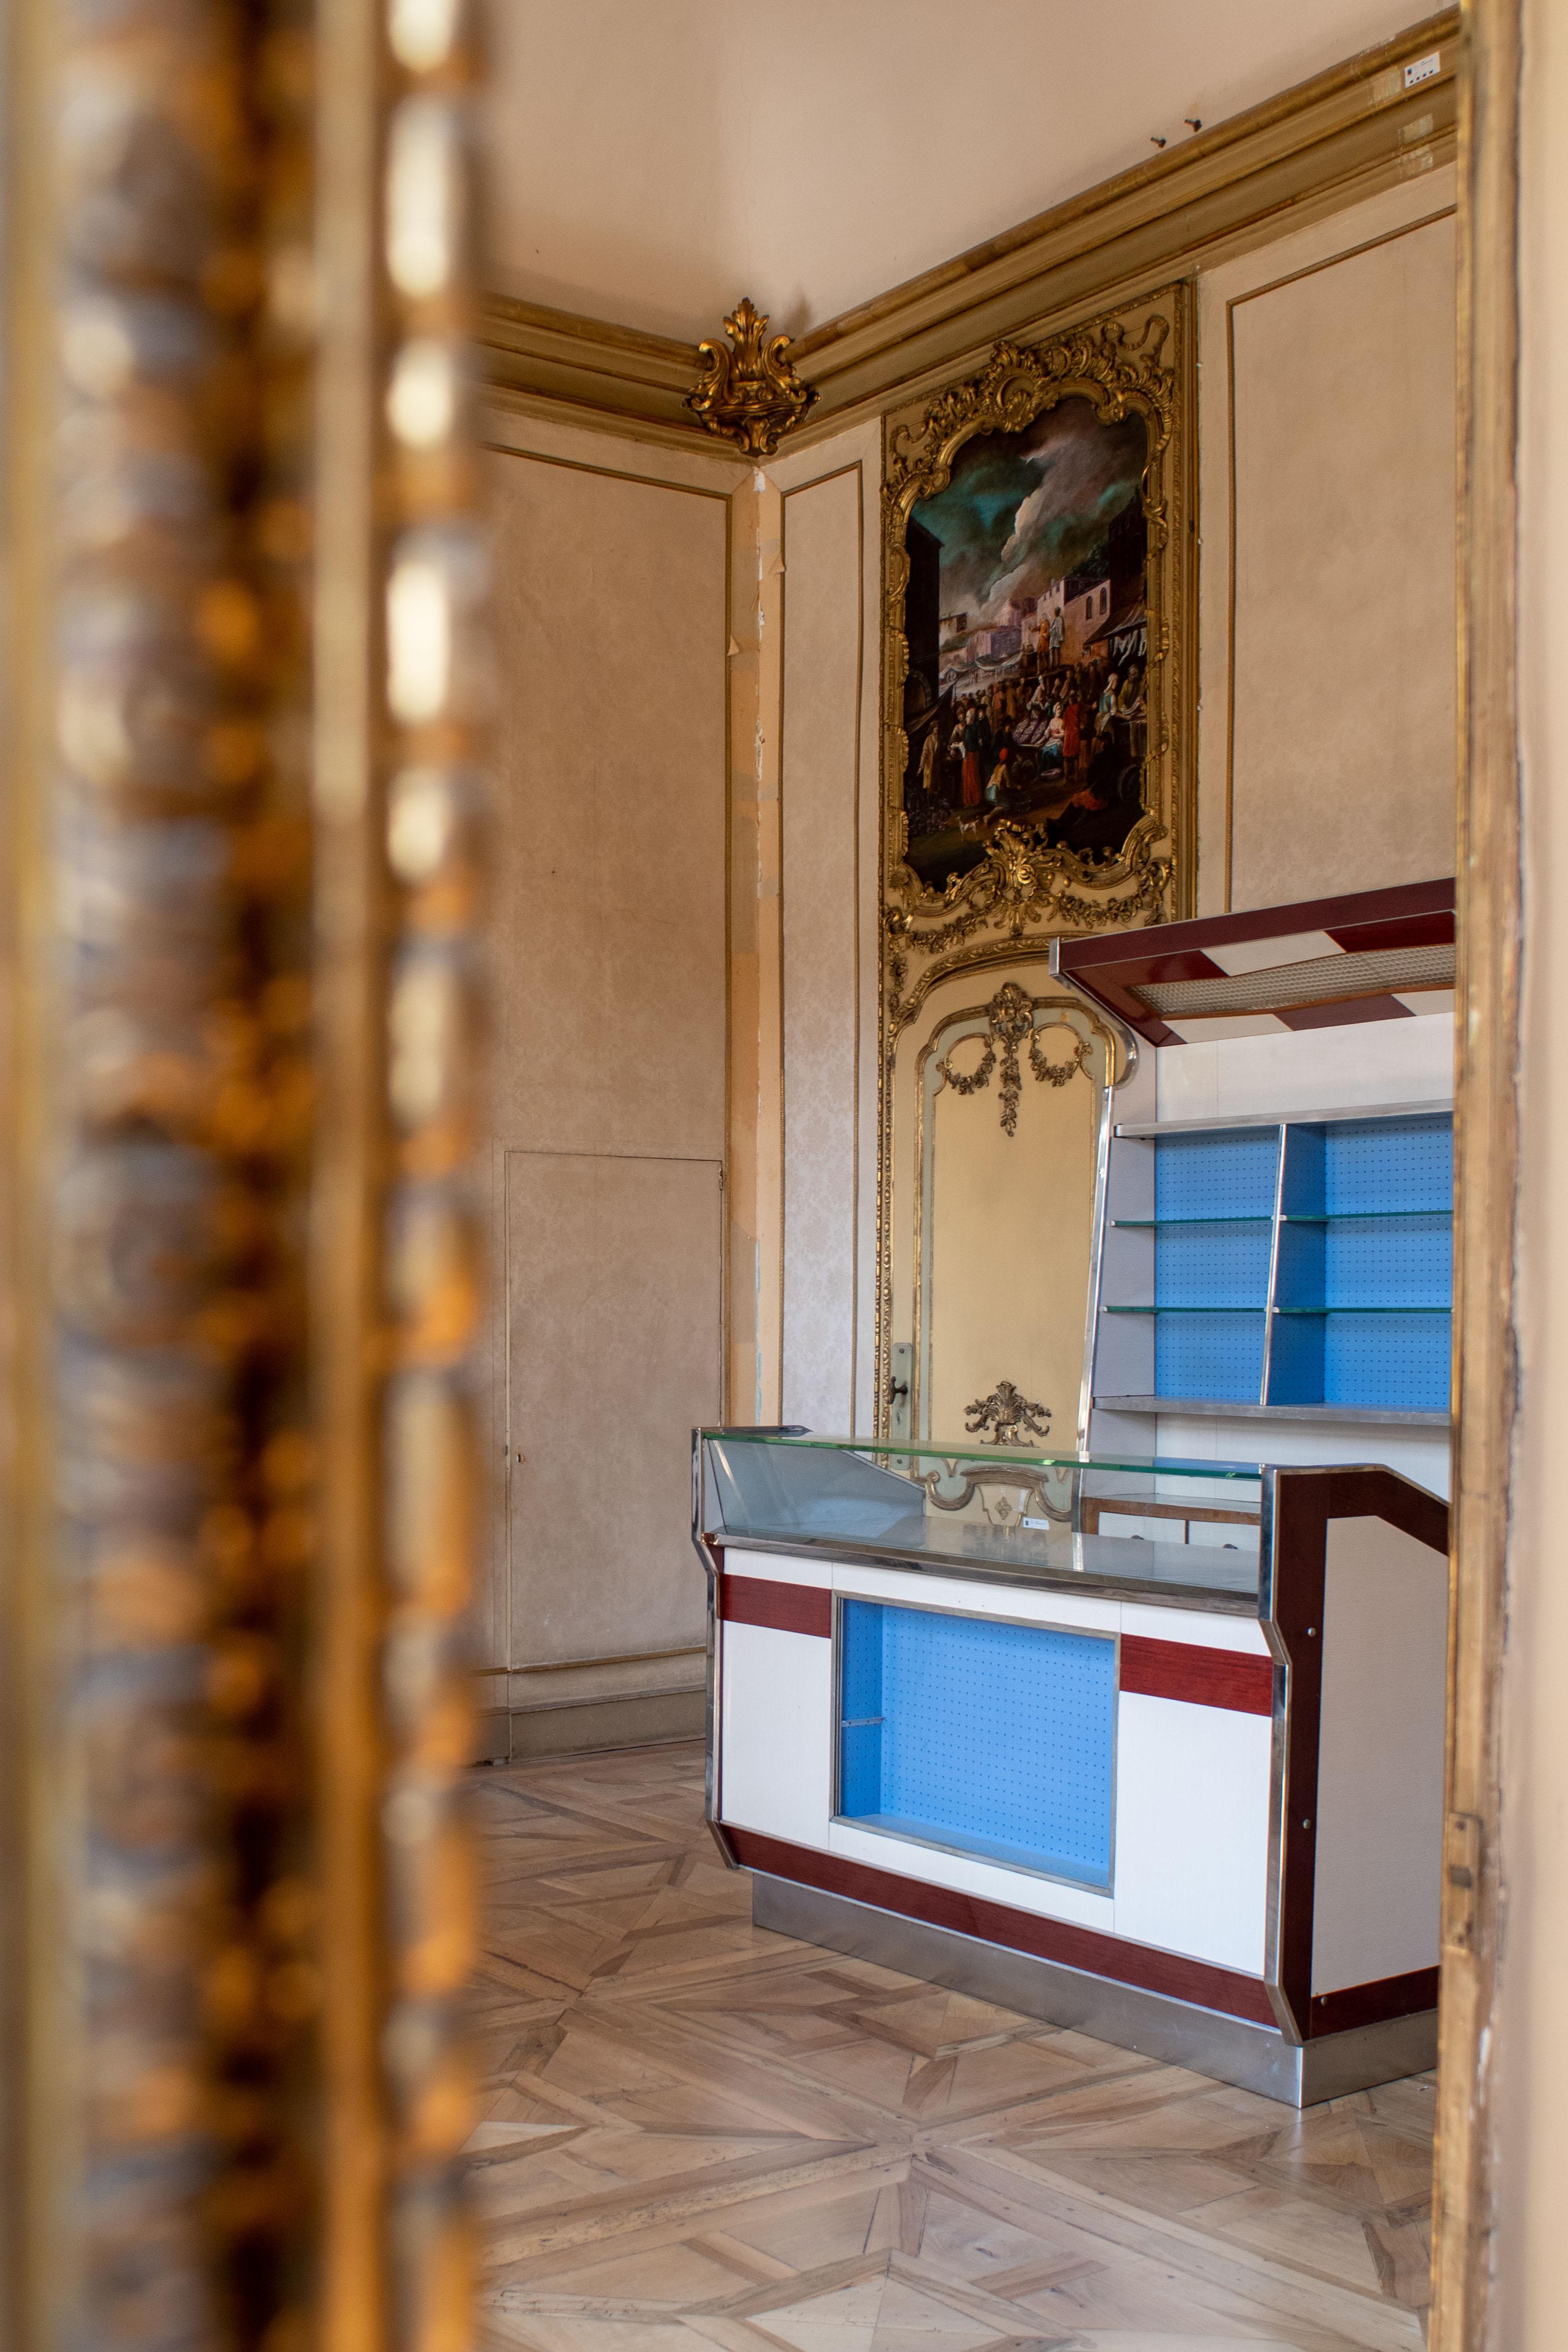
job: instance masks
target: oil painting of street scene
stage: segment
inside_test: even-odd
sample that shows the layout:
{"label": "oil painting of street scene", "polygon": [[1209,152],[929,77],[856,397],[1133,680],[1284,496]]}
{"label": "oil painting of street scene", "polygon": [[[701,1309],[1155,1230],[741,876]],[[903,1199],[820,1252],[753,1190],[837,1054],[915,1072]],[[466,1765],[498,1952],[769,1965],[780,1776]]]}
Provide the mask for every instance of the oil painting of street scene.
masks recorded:
{"label": "oil painting of street scene", "polygon": [[1103,424],[1086,399],[1066,399],[1020,432],[979,435],[958,451],[948,488],[914,506],[906,536],[910,569],[904,612],[910,664],[906,685],[908,860],[925,885],[938,888],[980,862],[995,823],[1005,818],[1042,845],[1064,848],[1095,865],[1115,858],[1141,812],[1147,732],[1147,532],[1141,491],[1147,454],[1145,425],[1138,415]]}

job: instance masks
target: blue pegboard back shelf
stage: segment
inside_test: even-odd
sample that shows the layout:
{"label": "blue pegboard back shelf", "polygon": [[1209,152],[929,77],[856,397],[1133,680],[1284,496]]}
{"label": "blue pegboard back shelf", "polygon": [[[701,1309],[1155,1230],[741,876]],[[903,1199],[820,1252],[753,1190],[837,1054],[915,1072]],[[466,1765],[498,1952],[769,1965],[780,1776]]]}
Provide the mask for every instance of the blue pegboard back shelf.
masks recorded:
{"label": "blue pegboard back shelf", "polygon": [[1230,1402],[1317,1403],[1439,1411],[1447,1404],[1451,1293],[1452,1118],[1447,1112],[1423,1112],[1303,1120],[1154,1136],[1154,1215],[1113,1222],[1154,1233],[1152,1298],[1110,1306],[1106,1312],[1151,1315],[1154,1325],[1153,1393]]}

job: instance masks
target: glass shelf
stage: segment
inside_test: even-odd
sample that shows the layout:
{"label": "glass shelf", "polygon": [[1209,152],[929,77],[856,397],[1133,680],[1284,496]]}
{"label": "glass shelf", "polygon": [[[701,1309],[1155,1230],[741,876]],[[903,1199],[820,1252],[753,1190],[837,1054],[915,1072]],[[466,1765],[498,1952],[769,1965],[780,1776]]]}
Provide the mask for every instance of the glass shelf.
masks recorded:
{"label": "glass shelf", "polygon": [[1101,1311],[1110,1314],[1245,1314],[1261,1316],[1268,1310],[1262,1301],[1251,1306],[1219,1306],[1158,1303],[1146,1305],[1130,1304],[1106,1305]]}
{"label": "glass shelf", "polygon": [[[1331,1306],[1276,1306],[1271,1311],[1282,1316],[1309,1317],[1334,1314],[1451,1314],[1450,1305],[1383,1305],[1351,1303],[1337,1303]],[[1158,1303],[1146,1305],[1131,1304],[1105,1305],[1100,1311],[1110,1314],[1242,1314],[1261,1315],[1268,1311],[1264,1305],[1244,1306],[1175,1304]]]}
{"label": "glass shelf", "polygon": [[1273,1222],[1272,1211],[1255,1213],[1235,1213],[1225,1215],[1155,1218],[1116,1218],[1110,1221],[1118,1229],[1142,1229],[1157,1230],[1164,1228],[1241,1223],[1268,1224]]}
{"label": "glass shelf", "polygon": [[1436,1207],[1415,1209],[1373,1210],[1331,1213],[1285,1213],[1280,1221],[1285,1223],[1319,1225],[1342,1222],[1358,1222],[1373,1219],[1405,1219],[1420,1217],[1453,1217],[1451,1203]]}
{"label": "glass shelf", "polygon": [[1273,1311],[1278,1315],[1294,1317],[1321,1317],[1331,1314],[1375,1315],[1447,1315],[1453,1312],[1449,1305],[1381,1305],[1352,1303],[1338,1303],[1331,1306],[1277,1306]]}

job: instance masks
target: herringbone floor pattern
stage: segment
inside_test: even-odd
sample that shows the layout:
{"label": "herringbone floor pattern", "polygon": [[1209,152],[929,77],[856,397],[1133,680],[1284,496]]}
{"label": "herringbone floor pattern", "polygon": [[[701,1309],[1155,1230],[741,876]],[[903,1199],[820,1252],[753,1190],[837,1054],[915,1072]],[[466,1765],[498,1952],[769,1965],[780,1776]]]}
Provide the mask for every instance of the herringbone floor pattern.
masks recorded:
{"label": "herringbone floor pattern", "polygon": [[681,1747],[476,1773],[490,1883],[478,2000],[485,2116],[472,2140],[483,2242],[483,2315],[489,2352],[1405,2352],[1421,2345],[1433,2109],[1428,2076],[1295,2115],[1277,2104],[751,1927],[749,1878],[724,1871],[701,1822],[701,1755]]}

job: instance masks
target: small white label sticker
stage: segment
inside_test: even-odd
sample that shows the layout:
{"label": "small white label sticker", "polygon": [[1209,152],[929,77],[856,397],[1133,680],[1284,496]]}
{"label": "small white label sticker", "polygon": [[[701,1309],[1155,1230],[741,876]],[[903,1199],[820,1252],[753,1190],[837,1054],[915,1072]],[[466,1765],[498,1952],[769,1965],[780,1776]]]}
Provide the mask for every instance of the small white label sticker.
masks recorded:
{"label": "small white label sticker", "polygon": [[1440,52],[1432,52],[1405,66],[1403,79],[1406,91],[1436,76],[1441,68]]}

